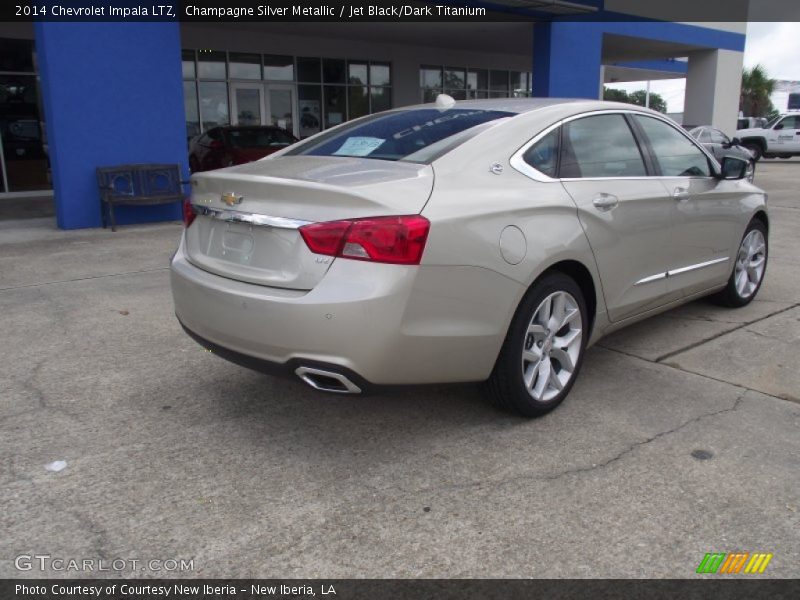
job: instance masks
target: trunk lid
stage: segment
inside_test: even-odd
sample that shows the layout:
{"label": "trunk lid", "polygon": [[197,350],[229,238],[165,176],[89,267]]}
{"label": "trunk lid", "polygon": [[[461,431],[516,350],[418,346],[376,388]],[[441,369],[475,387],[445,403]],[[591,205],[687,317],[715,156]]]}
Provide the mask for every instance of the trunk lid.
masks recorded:
{"label": "trunk lid", "polygon": [[[314,222],[374,216],[418,214],[430,196],[433,184],[433,170],[429,165],[343,157],[288,156],[192,175],[192,203],[200,208],[201,213],[186,231],[187,258],[197,267],[228,278],[269,286],[309,290],[322,278],[332,262],[332,257],[316,255],[309,250],[297,229],[298,221]],[[232,194],[236,201],[233,205],[225,204],[223,194]]]}

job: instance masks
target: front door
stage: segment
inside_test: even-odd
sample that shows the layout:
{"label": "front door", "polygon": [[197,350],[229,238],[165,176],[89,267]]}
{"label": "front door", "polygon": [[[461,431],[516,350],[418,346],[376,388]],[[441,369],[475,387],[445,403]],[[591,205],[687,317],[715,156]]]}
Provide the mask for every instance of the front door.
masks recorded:
{"label": "front door", "polygon": [[295,88],[293,85],[281,84],[267,84],[266,89],[267,109],[266,114],[267,118],[266,123],[286,130],[296,136],[298,135],[297,127],[295,93]]}
{"label": "front door", "polygon": [[651,147],[665,193],[672,205],[672,234],[667,271],[667,287],[669,292],[689,295],[703,291],[725,282],[730,273],[741,220],[738,182],[721,181],[714,177],[708,157],[689,136],[663,121],[649,116],[638,115],[633,118],[639,124]]}
{"label": "front door", "polygon": [[769,149],[770,153],[780,154],[780,152],[795,153],[800,152],[800,115],[793,115],[785,117],[778,122],[770,132]]}
{"label": "front door", "polygon": [[295,93],[295,86],[286,84],[231,83],[232,125],[271,125],[284,129],[297,136],[297,127]]}

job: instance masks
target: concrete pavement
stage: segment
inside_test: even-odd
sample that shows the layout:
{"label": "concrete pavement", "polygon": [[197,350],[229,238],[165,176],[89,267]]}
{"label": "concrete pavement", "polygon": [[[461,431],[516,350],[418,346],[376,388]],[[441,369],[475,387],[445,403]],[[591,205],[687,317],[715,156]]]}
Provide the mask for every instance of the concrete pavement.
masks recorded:
{"label": "concrete pavement", "polygon": [[[775,554],[764,576],[797,577],[800,573],[800,243],[799,163],[761,162],[756,181],[769,191],[773,229],[767,278],[757,301],[736,312],[699,301],[614,334],[589,351],[580,378],[566,403],[544,419],[525,421],[494,411],[472,386],[444,387],[362,398],[321,395],[293,381],[273,379],[229,364],[209,354],[184,335],[173,316],[166,266],[181,229],[177,224],[122,228],[117,234],[102,231],[60,232],[34,221],[0,223],[0,527],[0,577],[76,576],[80,574],[16,570],[13,557],[35,553],[64,558],[194,559],[193,576],[212,577],[691,577],[706,552],[763,551]],[[67,460],[67,468],[55,474],[43,468],[53,460]],[[177,574],[139,570],[119,572],[127,577]]]}

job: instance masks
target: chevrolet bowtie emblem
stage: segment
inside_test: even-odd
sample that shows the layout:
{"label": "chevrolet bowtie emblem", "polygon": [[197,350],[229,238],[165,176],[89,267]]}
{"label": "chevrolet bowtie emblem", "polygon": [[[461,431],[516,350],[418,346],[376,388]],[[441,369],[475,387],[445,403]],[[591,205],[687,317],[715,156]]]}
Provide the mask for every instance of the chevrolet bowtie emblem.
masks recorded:
{"label": "chevrolet bowtie emblem", "polygon": [[221,199],[225,204],[229,206],[233,206],[242,202],[243,196],[234,194],[233,192],[226,192],[221,195]]}

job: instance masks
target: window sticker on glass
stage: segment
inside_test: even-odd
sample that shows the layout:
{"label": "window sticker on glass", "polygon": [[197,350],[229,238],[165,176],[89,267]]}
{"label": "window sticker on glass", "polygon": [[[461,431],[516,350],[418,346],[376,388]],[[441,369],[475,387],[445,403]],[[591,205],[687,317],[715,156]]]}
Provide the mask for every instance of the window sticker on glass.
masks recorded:
{"label": "window sticker on glass", "polygon": [[357,136],[359,137],[351,137],[347,138],[340,148],[333,153],[334,155],[355,156],[360,157],[369,155],[376,149],[382,145],[385,141],[384,139],[373,137]]}

